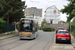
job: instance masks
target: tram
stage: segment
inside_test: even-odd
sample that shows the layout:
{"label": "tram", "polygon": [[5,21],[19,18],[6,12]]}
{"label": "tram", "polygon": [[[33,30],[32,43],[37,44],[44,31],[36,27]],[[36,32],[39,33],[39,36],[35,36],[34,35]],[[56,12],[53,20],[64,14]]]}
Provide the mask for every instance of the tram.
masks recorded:
{"label": "tram", "polygon": [[38,35],[38,23],[36,19],[23,18],[22,17],[19,23],[18,21],[18,29],[20,40],[23,39],[35,39]]}

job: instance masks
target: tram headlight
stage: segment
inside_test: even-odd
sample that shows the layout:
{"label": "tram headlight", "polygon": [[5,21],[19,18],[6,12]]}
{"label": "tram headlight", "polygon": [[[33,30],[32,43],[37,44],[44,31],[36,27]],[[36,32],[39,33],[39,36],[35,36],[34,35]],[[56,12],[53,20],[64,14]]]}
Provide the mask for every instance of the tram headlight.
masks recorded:
{"label": "tram headlight", "polygon": [[20,32],[19,34],[21,34]]}
{"label": "tram headlight", "polygon": [[31,34],[32,34],[32,33],[31,32]]}

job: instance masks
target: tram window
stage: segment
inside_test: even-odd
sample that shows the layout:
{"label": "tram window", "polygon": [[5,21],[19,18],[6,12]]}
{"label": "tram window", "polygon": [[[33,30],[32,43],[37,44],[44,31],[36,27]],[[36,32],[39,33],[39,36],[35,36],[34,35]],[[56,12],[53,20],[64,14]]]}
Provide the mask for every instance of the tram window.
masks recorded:
{"label": "tram window", "polygon": [[32,29],[32,25],[29,23],[25,23],[21,24],[20,32],[21,31],[25,31],[29,32],[30,31],[31,33]]}

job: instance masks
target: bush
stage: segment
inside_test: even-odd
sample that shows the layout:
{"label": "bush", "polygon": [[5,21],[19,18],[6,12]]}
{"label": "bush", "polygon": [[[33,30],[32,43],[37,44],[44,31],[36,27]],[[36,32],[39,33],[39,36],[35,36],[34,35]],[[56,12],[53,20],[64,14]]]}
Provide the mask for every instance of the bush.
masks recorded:
{"label": "bush", "polygon": [[75,38],[75,31],[72,31],[72,34]]}
{"label": "bush", "polygon": [[4,20],[0,18],[0,33],[2,33],[6,31],[6,21],[4,21]]}
{"label": "bush", "polygon": [[41,30],[41,28],[42,27],[38,26],[38,29]]}
{"label": "bush", "polygon": [[43,31],[55,31],[55,29],[49,26],[45,26],[43,29]]}

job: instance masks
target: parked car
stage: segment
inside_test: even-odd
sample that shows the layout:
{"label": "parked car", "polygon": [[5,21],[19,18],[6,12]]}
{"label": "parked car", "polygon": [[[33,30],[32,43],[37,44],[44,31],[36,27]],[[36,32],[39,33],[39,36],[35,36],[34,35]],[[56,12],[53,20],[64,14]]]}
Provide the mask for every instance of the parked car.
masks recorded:
{"label": "parked car", "polygon": [[66,30],[59,30],[56,35],[56,43],[58,43],[60,41],[65,41],[71,43],[71,37],[70,33]]}
{"label": "parked car", "polygon": [[58,27],[56,31],[56,35],[58,31],[59,30],[64,30],[63,27]]}

